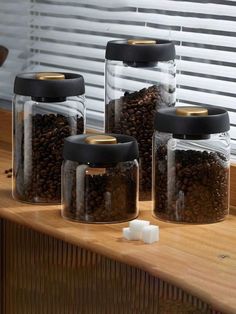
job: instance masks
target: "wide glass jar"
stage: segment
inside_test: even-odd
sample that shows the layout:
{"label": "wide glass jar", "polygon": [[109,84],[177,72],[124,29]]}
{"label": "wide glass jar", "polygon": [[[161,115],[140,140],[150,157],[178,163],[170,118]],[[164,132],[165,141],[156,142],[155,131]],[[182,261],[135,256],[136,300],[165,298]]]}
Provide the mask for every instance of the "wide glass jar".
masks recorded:
{"label": "wide glass jar", "polygon": [[85,117],[84,94],[85,90],[83,77],[77,74],[65,73],[24,73],[16,76],[14,88],[15,96],[13,100],[14,117],[13,120],[13,140],[14,144],[13,171],[14,180],[13,197],[18,200],[33,203],[60,203],[61,199],[61,167],[63,158],[62,155],[64,138],[72,135],[84,133]]}
{"label": "wide glass jar", "polygon": [[105,114],[105,128],[106,132],[119,133],[134,136],[137,140],[139,145],[140,161],[140,200],[150,200],[152,183],[151,179],[152,173],[152,141],[154,116],[157,109],[174,106],[176,98],[175,93],[176,86],[175,79],[175,49],[174,45],[171,41],[157,40],[131,39],[133,40],[120,40],[108,42],[106,49],[105,90],[106,111]]}
{"label": "wide glass jar", "polygon": [[153,206],[154,215],[158,218],[167,221],[186,223],[211,223],[220,221],[224,219],[228,213],[229,207],[229,179],[230,157],[229,117],[226,110],[218,108],[184,107],[179,107],[175,109],[161,110],[156,114],[155,125],[155,132],[153,142]]}
{"label": "wide glass jar", "polygon": [[71,136],[65,140],[64,153],[64,161],[62,169],[62,216],[67,219],[90,223],[112,223],[126,221],[136,218],[138,214],[138,145],[136,141],[133,137],[123,135],[106,134],[102,135],[89,135]]}

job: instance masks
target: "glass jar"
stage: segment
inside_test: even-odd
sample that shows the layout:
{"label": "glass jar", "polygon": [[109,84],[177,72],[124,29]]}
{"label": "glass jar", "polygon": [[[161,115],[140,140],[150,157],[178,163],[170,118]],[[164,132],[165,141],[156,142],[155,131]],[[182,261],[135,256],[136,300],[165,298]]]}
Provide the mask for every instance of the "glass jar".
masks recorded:
{"label": "glass jar", "polygon": [[76,74],[66,73],[24,73],[16,76],[14,88],[15,96],[13,100],[14,117],[13,120],[13,140],[14,144],[13,171],[14,182],[13,191],[13,197],[17,200],[32,203],[60,203],[61,199],[61,169],[64,138],[72,135],[84,133],[85,115],[84,81],[82,76]]}
{"label": "glass jar", "polygon": [[62,169],[62,216],[67,219],[90,223],[112,223],[126,221],[136,218],[138,214],[138,145],[135,139],[129,136],[108,134],[102,135],[83,135],[70,137],[65,140],[64,153],[64,161]]}
{"label": "glass jar", "polygon": [[108,42],[106,49],[105,90],[105,131],[109,132],[134,136],[137,140],[139,145],[140,160],[140,200],[151,200],[152,172],[152,143],[154,115],[157,109],[174,106],[176,99],[175,92],[176,88],[175,77],[175,49],[174,45],[171,41],[157,40],[120,40]]}
{"label": "glass jar", "polygon": [[186,223],[212,223],[220,221],[224,219],[228,213],[229,207],[229,183],[230,153],[229,118],[226,110],[218,108],[184,107],[179,107],[175,109],[160,110],[156,115],[155,124],[155,132],[153,142],[153,207],[154,215],[158,218],[166,221]]}

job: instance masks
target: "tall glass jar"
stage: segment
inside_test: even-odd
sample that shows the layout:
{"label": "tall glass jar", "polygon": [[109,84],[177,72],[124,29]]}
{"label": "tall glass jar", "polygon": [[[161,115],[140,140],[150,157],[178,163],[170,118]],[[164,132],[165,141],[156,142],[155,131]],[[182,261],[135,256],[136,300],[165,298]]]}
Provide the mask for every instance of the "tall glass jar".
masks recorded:
{"label": "tall glass jar", "polygon": [[140,200],[151,200],[151,188],[152,184],[151,180],[152,168],[152,141],[154,116],[157,109],[167,107],[171,107],[175,105],[175,48],[173,43],[169,41],[157,40],[132,39],[130,40],[120,40],[108,42],[106,49],[105,90],[106,111],[105,118],[105,128],[107,132],[119,133],[134,136],[137,140],[139,145],[140,159]]}
{"label": "tall glass jar", "polygon": [[230,150],[229,123],[228,114],[226,110],[218,108],[184,107],[168,110],[161,110],[156,114],[155,126],[156,130],[154,135],[153,144],[153,183],[154,215],[158,218],[167,221],[187,223],[211,223],[220,221],[224,219],[228,213],[229,207],[229,184]]}
{"label": "tall glass jar", "polygon": [[31,203],[60,203],[61,199],[61,169],[64,138],[72,135],[84,133],[85,119],[85,99],[84,94],[85,90],[83,77],[77,74],[65,73],[24,73],[16,76],[14,89],[15,95],[13,102],[14,115],[13,122],[13,140],[14,144],[13,171],[14,184],[13,189],[13,197],[18,200]]}
{"label": "tall glass jar", "polygon": [[129,136],[110,134],[105,134],[101,135],[89,135],[71,136],[65,140],[64,153],[64,161],[62,169],[62,216],[67,219],[90,223],[112,223],[126,221],[136,218],[138,214],[138,145],[135,139]]}

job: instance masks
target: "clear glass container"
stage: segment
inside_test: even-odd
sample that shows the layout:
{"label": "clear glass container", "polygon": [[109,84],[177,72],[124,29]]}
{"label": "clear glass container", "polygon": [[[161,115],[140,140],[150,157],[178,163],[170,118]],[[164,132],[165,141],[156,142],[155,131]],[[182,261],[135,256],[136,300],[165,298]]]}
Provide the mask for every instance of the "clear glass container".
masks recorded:
{"label": "clear glass container", "polygon": [[[137,217],[138,213],[138,160],[134,157],[138,157],[136,144],[128,141],[133,138],[119,137],[118,140],[125,140],[124,144],[128,143],[133,151],[130,155],[119,141],[117,144],[102,144],[97,142],[93,144],[85,142],[87,138],[95,138],[98,136],[78,136],[76,137],[71,137],[75,148],[68,147],[70,138],[66,139],[65,146],[66,153],[64,155],[64,159],[62,170],[62,216],[67,219],[90,223],[113,223],[131,220]],[[82,157],[86,153],[87,162]],[[93,146],[91,151],[88,146]],[[118,144],[120,151],[116,149]]]}
{"label": "clear glass container", "polygon": [[150,200],[152,182],[151,178],[152,170],[152,138],[154,129],[153,125],[156,109],[175,106],[176,97],[175,92],[176,87],[175,78],[175,50],[172,42],[156,40],[155,41],[145,40],[129,40],[127,41],[113,41],[108,43],[106,53],[105,80],[105,131],[109,132],[129,135],[134,136],[137,140],[139,145],[140,161],[140,200]]}
{"label": "clear glass container", "polygon": [[[225,115],[225,110],[218,109],[217,115],[222,114],[222,119],[225,120],[225,124],[217,125],[213,128],[212,132],[218,129],[224,131],[220,133],[189,135],[178,134],[156,131],[153,138],[153,211],[155,216],[161,220],[184,223],[213,223],[223,220],[227,216],[229,208],[229,180],[230,158],[230,137],[228,132],[229,128],[228,115]],[[201,129],[201,120],[198,127]],[[169,124],[174,124],[172,119]],[[209,109],[209,115],[213,114]],[[162,126],[156,128],[162,129]],[[211,126],[208,127],[210,132]]]}
{"label": "clear glass container", "polygon": [[[60,80],[49,78],[43,80],[38,78],[39,73],[21,74],[16,79],[15,84],[16,94],[13,100],[14,115],[13,132],[14,151],[13,166],[13,176],[14,180],[13,191],[13,197],[18,200],[31,203],[60,203],[61,199],[61,167],[63,159],[62,155],[64,139],[71,135],[80,134],[84,134],[85,116],[85,109],[84,84],[82,76],[66,74],[63,81],[67,81],[65,84]],[[25,87],[26,82],[29,87],[32,83],[32,88]],[[69,80],[73,80],[72,86],[70,86]],[[34,95],[40,92],[42,96]],[[77,93],[80,95],[70,95]],[[27,95],[20,95],[23,93]]]}

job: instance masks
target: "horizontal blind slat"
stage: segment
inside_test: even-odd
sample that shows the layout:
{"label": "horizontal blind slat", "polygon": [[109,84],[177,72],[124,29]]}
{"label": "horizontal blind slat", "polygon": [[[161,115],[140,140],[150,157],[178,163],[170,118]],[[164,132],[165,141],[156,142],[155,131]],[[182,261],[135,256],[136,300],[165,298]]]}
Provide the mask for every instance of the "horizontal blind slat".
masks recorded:
{"label": "horizontal blind slat", "polygon": [[190,90],[180,87],[177,92],[177,97],[182,101],[189,101],[191,98],[191,101],[195,102],[198,104],[214,105],[215,106],[224,107],[228,109],[232,109],[232,110],[236,109],[235,104],[235,97],[232,97],[215,94],[208,93],[199,91]]}
{"label": "horizontal blind slat", "polygon": [[16,0],[0,0],[0,44],[8,48],[9,52],[6,60],[4,64],[0,70],[0,80],[1,84],[0,89],[0,98],[8,101],[12,99],[13,91],[13,87],[15,75],[23,70],[26,66],[27,48],[29,44],[28,38],[29,26],[28,22],[29,18],[29,13],[28,8],[29,4],[28,0],[21,0],[20,3]]}
{"label": "horizontal blind slat", "polygon": [[43,53],[38,53],[40,54],[36,54],[29,58],[29,61],[32,62],[39,63],[37,62],[46,63],[49,65],[53,65],[57,66],[59,63],[61,67],[68,68],[68,67],[80,70],[85,69],[91,71],[100,72],[101,76],[104,72],[104,66],[103,62],[99,62],[88,60],[83,60],[76,58],[67,57],[59,56],[54,55],[54,56]]}
{"label": "horizontal blind slat", "polygon": [[[119,24],[114,24],[110,25],[107,23],[102,23],[89,21],[79,20],[73,20],[73,27],[82,30],[86,30],[90,29],[92,31],[108,33],[115,34],[129,35],[131,34],[135,36],[146,37],[151,37],[163,39],[170,38],[168,37],[176,38],[176,40],[181,40],[180,36],[181,32],[165,30],[155,29],[150,27],[129,25],[130,26]],[[236,52],[216,50],[212,49],[207,49],[181,46],[177,46],[176,49],[178,55],[182,56],[200,58],[219,61],[230,62],[234,62],[236,58]],[[71,20],[61,18],[53,19],[43,16],[45,17],[36,17],[37,22],[37,26],[45,26],[45,25],[53,27],[65,27],[63,28],[71,27]]]}
{"label": "horizontal blind slat", "polygon": [[[183,26],[186,28],[199,28],[203,29],[224,31],[231,32],[236,32],[236,24],[234,19],[230,20],[222,20],[220,24],[217,19],[215,19],[204,17],[199,17],[177,16],[169,15],[165,12],[164,14],[141,12],[137,12],[132,11],[128,12],[122,12],[122,20],[130,23],[135,22],[153,23],[154,24],[172,26]],[[56,4],[36,4],[31,8],[32,12],[37,13],[50,15],[51,13],[52,17],[59,13],[62,16],[70,18],[75,16],[94,19],[96,17],[97,20],[113,21],[121,19],[121,12],[107,11],[102,10],[99,8],[90,8],[79,6],[78,7],[65,5],[59,6]]]}
{"label": "horizontal blind slat", "polygon": [[[150,0],[146,1],[140,0],[99,0],[99,7],[112,8],[124,8],[129,7],[156,10],[154,9],[163,10],[174,12],[197,13],[224,16],[229,16],[234,17],[236,14],[236,7],[228,5],[223,5],[214,3],[202,3],[202,1],[194,2],[186,0],[187,1],[163,0]],[[97,6],[98,4],[97,0],[79,0],[80,4],[89,5],[93,5]],[[69,0],[68,2],[75,5],[78,3],[77,1]],[[56,0],[55,3],[65,3],[65,0]]]}

